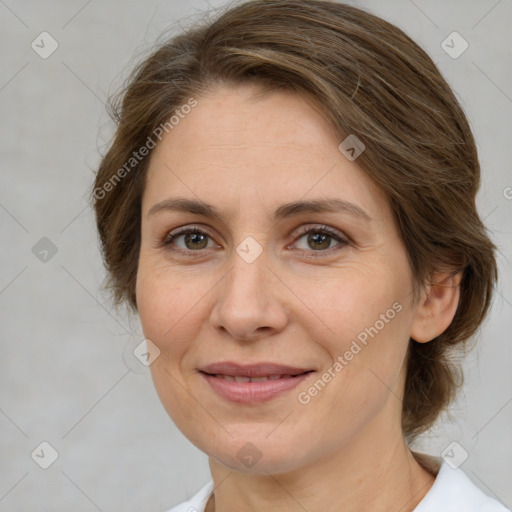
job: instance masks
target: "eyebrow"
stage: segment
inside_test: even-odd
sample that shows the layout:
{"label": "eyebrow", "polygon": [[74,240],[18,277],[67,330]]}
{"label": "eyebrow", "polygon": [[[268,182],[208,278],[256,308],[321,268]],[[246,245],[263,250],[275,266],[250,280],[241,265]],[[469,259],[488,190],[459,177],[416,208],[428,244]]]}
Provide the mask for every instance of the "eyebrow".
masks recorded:
{"label": "eyebrow", "polygon": [[[356,204],[340,199],[331,198],[305,201],[303,200],[281,204],[274,212],[274,219],[279,220],[301,214],[308,213],[337,213],[342,212],[362,219],[371,223],[372,219],[366,211]],[[152,206],[148,212],[147,217],[162,211],[174,211],[183,212],[200,215],[213,219],[215,218],[223,222],[222,214],[211,204],[201,201],[185,198],[176,197],[164,200]]]}

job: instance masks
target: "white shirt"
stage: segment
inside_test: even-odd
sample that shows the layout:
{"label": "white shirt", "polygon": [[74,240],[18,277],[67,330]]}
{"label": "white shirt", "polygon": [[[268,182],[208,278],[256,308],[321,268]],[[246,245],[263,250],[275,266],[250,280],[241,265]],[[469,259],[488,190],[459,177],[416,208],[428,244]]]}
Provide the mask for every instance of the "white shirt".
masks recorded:
{"label": "white shirt", "polygon": [[[438,469],[433,485],[414,510],[414,512],[512,512],[495,499],[490,497],[477,487],[461,469],[454,469],[440,458],[427,456],[432,460],[436,460]],[[211,480],[205,485],[190,499],[172,508],[167,512],[204,512],[206,504],[215,487]]]}

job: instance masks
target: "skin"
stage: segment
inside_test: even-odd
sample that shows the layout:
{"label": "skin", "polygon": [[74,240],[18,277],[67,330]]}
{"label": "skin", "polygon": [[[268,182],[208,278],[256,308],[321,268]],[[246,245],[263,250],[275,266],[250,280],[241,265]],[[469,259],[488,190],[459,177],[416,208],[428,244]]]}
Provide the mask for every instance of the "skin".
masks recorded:
{"label": "skin", "polygon": [[[198,105],[165,137],[152,154],[142,204],[141,245],[136,294],[143,334],[159,348],[161,354],[151,365],[152,378],[163,406],[184,435],[208,456],[216,493],[206,509],[220,512],[326,510],[362,511],[411,511],[430,489],[435,477],[418,464],[404,440],[400,423],[408,339],[426,343],[449,327],[459,298],[458,283],[442,273],[432,277],[438,285],[425,285],[417,303],[412,300],[413,275],[386,197],[371,179],[337,149],[341,140],[310,99],[284,90],[261,94],[256,85],[235,87],[219,86],[198,99]],[[200,366],[226,360],[246,363],[269,361],[316,370],[300,387],[263,404],[236,404],[216,395],[198,372]],[[348,349],[361,331],[371,326],[397,302],[403,307],[306,406],[298,401],[298,393],[307,389]],[[346,212],[304,213],[275,221],[271,213],[286,201],[337,198],[356,204],[368,214],[370,221]],[[216,207],[223,216],[222,221],[193,213],[164,210],[148,214],[153,205],[175,196],[204,201]],[[332,237],[322,244],[298,233],[299,226],[318,228],[327,225],[349,241],[341,244]],[[198,242],[178,236],[167,247],[160,244],[170,232],[185,226],[197,226],[208,236]],[[235,249],[250,235],[262,247],[262,253],[250,264]],[[261,458],[249,468],[236,455],[247,442],[255,446]]]}

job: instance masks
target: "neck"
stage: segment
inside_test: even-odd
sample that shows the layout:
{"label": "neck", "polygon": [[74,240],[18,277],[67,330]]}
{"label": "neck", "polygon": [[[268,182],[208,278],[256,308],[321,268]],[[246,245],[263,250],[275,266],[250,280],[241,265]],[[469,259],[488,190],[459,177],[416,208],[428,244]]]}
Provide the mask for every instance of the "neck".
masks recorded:
{"label": "neck", "polygon": [[343,508],[344,512],[357,512],[369,510],[373,512],[412,512],[432,486],[435,476],[421,465],[413,456],[401,433],[392,440],[377,436],[354,439],[337,452],[322,460],[316,460],[313,464],[288,473],[272,473],[268,471],[258,474],[243,473],[232,470],[210,457],[210,468],[215,487],[215,491],[206,508],[206,512],[246,512],[279,510],[283,512],[302,510],[330,510]]}

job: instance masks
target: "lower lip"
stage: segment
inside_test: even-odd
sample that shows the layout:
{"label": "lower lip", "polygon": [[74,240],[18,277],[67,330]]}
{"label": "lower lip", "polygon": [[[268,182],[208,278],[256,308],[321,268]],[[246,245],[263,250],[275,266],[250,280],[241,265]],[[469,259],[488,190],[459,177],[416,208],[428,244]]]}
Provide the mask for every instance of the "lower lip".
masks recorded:
{"label": "lower lip", "polygon": [[208,374],[200,372],[202,376],[208,383],[215,392],[224,398],[234,402],[248,404],[268,401],[284,393],[293,389],[306,379],[312,372],[307,373],[285,379],[269,380],[261,382],[241,382],[231,381]]}

